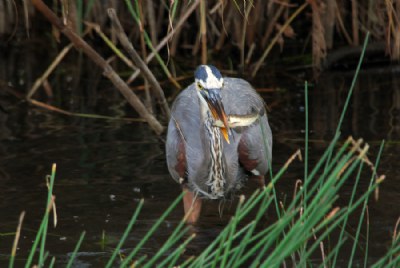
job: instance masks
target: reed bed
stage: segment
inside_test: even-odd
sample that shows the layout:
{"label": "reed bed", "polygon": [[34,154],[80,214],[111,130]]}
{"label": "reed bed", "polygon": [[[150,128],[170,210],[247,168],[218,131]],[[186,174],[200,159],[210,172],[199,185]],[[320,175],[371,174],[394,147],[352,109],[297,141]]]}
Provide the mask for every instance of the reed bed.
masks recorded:
{"label": "reed bed", "polygon": [[[350,137],[342,144],[337,143],[340,136],[336,136],[298,189],[290,203],[280,207],[279,219],[266,225],[264,221],[265,214],[270,210],[275,210],[274,202],[280,202],[274,191],[274,185],[282,179],[290,164],[299,154],[297,153],[275,174],[269,184],[261,190],[256,191],[248,197],[241,196],[234,215],[214,241],[199,254],[185,259],[181,256],[187,245],[195,238],[195,234],[190,234],[190,228],[182,220],[159,250],[151,256],[141,255],[141,249],[155,233],[171,212],[181,203],[182,195],[176,199],[132,250],[123,257],[118,258],[126,240],[134,228],[143,207],[144,200],[140,201],[126,229],[116,247],[111,253],[106,267],[155,267],[275,267],[283,265],[331,267],[335,267],[336,262],[341,258],[341,249],[346,240],[352,239],[353,246],[351,256],[347,261],[350,268],[354,260],[354,252],[360,249],[359,245],[371,243],[373,241],[362,241],[360,233],[361,227],[364,223],[364,215],[369,199],[384,180],[384,176],[377,176],[376,172],[383,148],[383,141],[370,176],[369,188],[360,194],[358,186],[360,180],[366,177],[363,172],[369,164],[367,156],[369,146],[360,140],[355,141]],[[44,216],[24,267],[31,267],[34,262],[40,267],[53,266],[55,261],[45,244],[50,214],[55,206],[52,192],[56,170],[54,165],[50,176],[48,200]],[[392,243],[387,252],[373,267],[398,267],[399,261],[400,237],[396,230]],[[341,207],[336,205],[342,186],[351,179],[354,186],[348,205]],[[359,215],[359,223],[355,235],[348,234],[346,229],[348,220],[352,215]],[[84,241],[85,231],[81,236],[70,256],[67,267],[73,265],[76,254]],[[15,249],[10,258],[10,267],[14,267]],[[364,266],[371,265],[368,261],[368,251],[364,251],[365,257]],[[334,239],[331,233],[340,234],[335,244],[330,244]],[[15,245],[17,246],[22,222],[18,227]],[[315,256],[320,256],[317,261]]]}
{"label": "reed bed", "polygon": [[[388,53],[391,59],[398,60],[400,56],[399,14],[400,10],[398,0],[355,1],[327,1],[313,0],[303,1],[289,0],[275,1],[211,0],[205,1],[193,0],[167,1],[141,0],[106,2],[89,0],[61,1],[53,0],[49,5],[63,20],[63,22],[80,35],[84,34],[87,23],[97,25],[111,37],[111,41],[116,41],[115,35],[109,27],[107,9],[114,8],[124,24],[133,44],[140,50],[143,57],[154,52],[155,48],[166,35],[173,33],[167,40],[169,44],[168,54],[173,57],[183,52],[187,55],[199,56],[201,62],[206,63],[210,51],[220,52],[233,51],[239,52],[238,63],[244,69],[251,69],[254,76],[261,64],[265,64],[265,59],[273,46],[282,49],[296,39],[305,41],[305,45],[312,57],[312,64],[316,70],[320,68],[329,50],[334,50],[345,45],[352,47],[360,46],[367,32],[371,32],[374,41],[383,44],[380,48]],[[24,36],[29,37],[32,27],[39,16],[30,1],[1,1],[0,6],[0,35],[11,41],[20,27],[25,29]],[[171,75],[166,63],[156,54],[158,62],[168,77]],[[60,40],[60,33],[53,29],[54,38]],[[176,27],[183,18],[184,27]]]}

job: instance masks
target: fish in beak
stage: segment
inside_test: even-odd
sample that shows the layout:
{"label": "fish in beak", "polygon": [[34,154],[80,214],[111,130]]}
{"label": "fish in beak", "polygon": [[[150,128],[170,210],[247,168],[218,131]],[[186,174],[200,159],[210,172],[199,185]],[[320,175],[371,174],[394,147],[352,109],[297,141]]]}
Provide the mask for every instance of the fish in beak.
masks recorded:
{"label": "fish in beak", "polygon": [[228,144],[230,143],[229,138],[229,131],[228,118],[225,112],[220,93],[220,89],[205,89],[201,91],[202,98],[203,97],[208,105],[208,106],[215,121],[220,121],[223,123],[223,127],[220,127],[221,133],[222,133],[225,140],[226,140]]}

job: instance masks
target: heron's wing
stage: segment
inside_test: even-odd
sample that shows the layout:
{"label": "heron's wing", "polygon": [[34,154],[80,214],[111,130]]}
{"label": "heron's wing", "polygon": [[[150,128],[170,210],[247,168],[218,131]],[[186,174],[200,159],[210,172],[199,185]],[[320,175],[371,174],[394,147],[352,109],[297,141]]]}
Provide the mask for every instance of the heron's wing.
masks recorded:
{"label": "heron's wing", "polygon": [[248,115],[256,113],[260,115],[259,119],[248,127],[243,127],[232,130],[238,133],[236,136],[240,138],[237,149],[239,156],[239,161],[244,168],[256,175],[264,175],[267,171],[271,160],[272,148],[272,135],[270,127],[268,123],[264,102],[257,92],[253,89],[249,83],[242,79],[234,78],[225,78],[224,81],[225,85],[222,91],[222,99],[226,113],[228,114],[241,115]]}
{"label": "heron's wing", "polygon": [[179,124],[172,116],[169,123],[168,130],[166,145],[166,155],[168,168],[172,176],[175,180],[179,182],[180,178],[185,178],[187,165],[186,160],[186,154],[184,138],[181,132]]}
{"label": "heron's wing", "polygon": [[168,168],[173,178],[178,181],[182,178],[186,179],[188,175],[193,173],[192,169],[198,169],[199,163],[201,163],[202,148],[200,144],[200,132],[195,130],[199,128],[200,122],[199,105],[195,89],[193,84],[179,94],[174,103],[171,110],[171,118],[169,124],[166,145],[166,155]]}

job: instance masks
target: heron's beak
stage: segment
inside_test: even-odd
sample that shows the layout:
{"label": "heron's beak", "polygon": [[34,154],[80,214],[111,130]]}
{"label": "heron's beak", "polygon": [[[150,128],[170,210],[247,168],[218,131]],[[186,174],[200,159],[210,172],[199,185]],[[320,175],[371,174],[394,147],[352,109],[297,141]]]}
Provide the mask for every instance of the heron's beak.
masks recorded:
{"label": "heron's beak", "polygon": [[215,120],[220,120],[223,124],[225,126],[220,128],[223,135],[223,136],[228,143],[230,143],[229,138],[229,131],[228,118],[225,112],[220,93],[220,89],[206,89],[202,90],[201,94],[206,101],[214,119]]}

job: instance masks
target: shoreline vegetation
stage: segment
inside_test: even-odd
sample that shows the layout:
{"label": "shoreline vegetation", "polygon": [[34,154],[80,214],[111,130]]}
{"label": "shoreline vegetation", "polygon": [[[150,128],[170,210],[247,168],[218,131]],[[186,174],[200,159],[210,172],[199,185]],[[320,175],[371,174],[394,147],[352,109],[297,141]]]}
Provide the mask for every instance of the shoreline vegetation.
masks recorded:
{"label": "shoreline vegetation", "polygon": [[[26,1],[6,1],[0,15],[0,34],[5,45],[10,44],[15,40],[29,40],[33,35],[52,42],[52,47],[60,50],[48,67],[27,92],[25,98],[30,104],[51,111],[73,116],[122,120],[117,118],[101,115],[76,113],[50,104],[37,97],[40,88],[50,99],[54,94],[54,89],[48,78],[63,65],[63,61],[74,47],[102,70],[105,77],[110,80],[138,114],[140,118],[121,118],[132,121],[145,121],[156,134],[161,134],[165,129],[163,122],[168,121],[169,110],[164,91],[156,79],[166,79],[177,92],[182,89],[180,82],[181,69],[173,60],[179,53],[197,59],[195,65],[209,63],[218,55],[224,57],[229,54],[229,67],[219,69],[236,70],[254,79],[260,69],[270,65],[279,54],[290,54],[295,65],[312,70],[315,80],[323,70],[345,60],[356,59],[361,52],[363,41],[370,32],[371,39],[365,51],[372,55],[378,55],[383,59],[395,61],[400,60],[400,9],[397,1],[326,1],[311,0],[303,1],[217,1],[154,1],[128,0],[107,4],[92,0],[60,1],[51,1],[48,6],[41,0]],[[144,90],[139,92],[132,91],[132,83],[140,76],[144,80]],[[121,71],[129,76],[125,80],[120,76]],[[106,48],[108,57],[100,54]],[[116,67],[116,62],[124,67]],[[147,67],[152,64],[151,70]]]}
{"label": "shoreline vegetation", "polygon": [[[221,267],[271,267],[291,265],[302,267],[314,266],[335,267],[341,257],[346,241],[352,243],[348,266],[354,265],[356,251],[365,258],[356,261],[366,267],[398,267],[400,263],[400,246],[399,221],[394,224],[392,240],[384,255],[372,264],[368,257],[369,234],[368,217],[368,202],[385,179],[378,171],[384,140],[374,163],[367,157],[369,146],[360,139],[347,138],[344,142],[340,130],[364,56],[370,36],[374,42],[381,42],[392,61],[400,58],[399,2],[391,1],[325,1],[310,0],[306,1],[199,1],[120,1],[111,8],[104,7],[97,1],[70,1],[68,7],[65,1],[53,1],[51,8],[39,0],[33,0],[7,6],[6,14],[0,14],[2,20],[1,36],[7,34],[12,39],[19,24],[17,11],[21,11],[27,37],[34,21],[42,14],[52,26],[52,40],[65,42],[63,35],[69,40],[46,70],[36,81],[24,97],[31,104],[51,111],[73,116],[113,119],[106,116],[73,113],[35,98],[41,86],[49,97],[52,91],[48,78],[62,63],[65,56],[75,47],[103,70],[104,76],[108,78],[141,117],[129,120],[145,121],[158,136],[165,130],[162,121],[169,118],[168,103],[154,73],[148,67],[150,61],[155,58],[163,76],[178,90],[182,88],[171,67],[159,53],[168,46],[168,57],[173,57],[182,49],[200,58],[201,63],[208,63],[211,50],[220,52],[229,47],[238,54],[237,68],[254,77],[267,60],[273,49],[286,47],[292,38],[303,39],[309,52],[308,62],[316,76],[322,71],[328,50],[344,45],[361,48],[361,56],[334,137],[316,165],[312,169],[308,162],[308,89],[305,83],[306,125],[304,151],[298,150],[274,175],[271,171],[267,186],[248,197],[240,196],[235,214],[217,238],[198,255],[183,258],[182,254],[195,236],[182,219],[163,246],[151,256],[141,254],[141,250],[162,223],[181,201],[182,195],[177,198],[134,248],[121,254],[126,239],[139,219],[144,200],[140,201],[125,231],[105,266],[110,267],[116,264],[122,267]],[[53,267],[57,260],[45,245],[51,216],[56,224],[55,198],[53,191],[56,169],[54,164],[50,175],[46,179],[48,190],[47,203],[42,221],[28,256],[18,256],[18,240],[23,230],[24,211],[21,214],[9,260],[10,268],[18,261],[29,267],[33,265]],[[298,181],[293,200],[288,204],[282,204],[275,192],[275,185],[285,174],[291,163],[304,155],[304,178]],[[95,33],[114,54],[108,58],[103,58],[86,39]],[[336,203],[341,193],[341,187],[350,180],[355,183],[347,206],[338,207]],[[111,63],[119,59],[130,71],[129,77],[124,81]],[[146,87],[139,97],[129,86],[140,74]],[[72,267],[85,235],[84,230],[68,260],[67,267]],[[260,225],[267,210],[274,210],[279,218],[267,226]],[[358,185],[363,173],[368,171],[370,175],[369,188],[361,192]],[[359,222],[355,232],[348,232],[348,218],[358,216]],[[251,213],[256,215],[248,224],[242,223]],[[129,56],[125,56],[119,45]]]}

